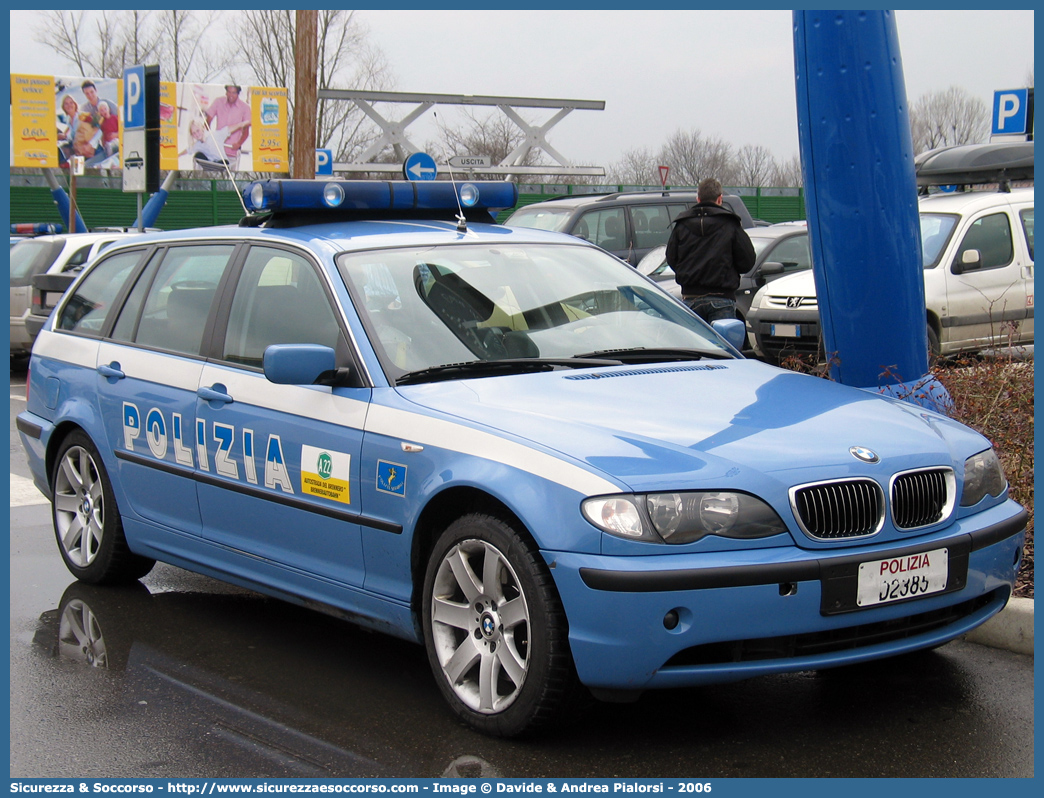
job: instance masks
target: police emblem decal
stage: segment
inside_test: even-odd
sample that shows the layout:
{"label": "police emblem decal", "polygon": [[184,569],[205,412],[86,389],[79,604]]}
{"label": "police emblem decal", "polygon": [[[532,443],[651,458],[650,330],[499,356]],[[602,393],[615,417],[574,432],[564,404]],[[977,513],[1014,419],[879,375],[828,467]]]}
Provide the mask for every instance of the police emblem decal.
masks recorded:
{"label": "police emblem decal", "polygon": [[377,464],[376,489],[381,492],[402,497],[405,497],[405,490],[407,471],[407,467],[400,464],[379,460]]}

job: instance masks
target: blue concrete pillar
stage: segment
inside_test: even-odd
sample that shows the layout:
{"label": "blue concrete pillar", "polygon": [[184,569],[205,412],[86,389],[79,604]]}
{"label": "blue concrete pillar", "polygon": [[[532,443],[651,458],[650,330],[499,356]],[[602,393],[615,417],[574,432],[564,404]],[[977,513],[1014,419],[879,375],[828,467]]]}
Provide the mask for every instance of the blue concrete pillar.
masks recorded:
{"label": "blue concrete pillar", "polygon": [[155,226],[158,217],[163,208],[168,197],[170,188],[179,175],[178,171],[171,171],[167,175],[159,189],[153,194],[142,209],[139,217],[134,220],[134,230]]}
{"label": "blue concrete pillar", "polygon": [[[71,198],[61,186],[50,168],[45,168],[41,169],[48,183],[53,197],[63,222],[69,222],[71,206]],[[74,219],[75,227],[69,232],[78,233],[86,233],[87,229],[77,208]]]}
{"label": "blue concrete pillar", "polygon": [[795,11],[793,17],[799,135],[815,281],[822,329],[832,377],[842,383],[906,396],[910,392],[940,392],[944,402],[949,399],[941,385],[928,377],[926,318],[913,145],[895,18],[892,11]]}

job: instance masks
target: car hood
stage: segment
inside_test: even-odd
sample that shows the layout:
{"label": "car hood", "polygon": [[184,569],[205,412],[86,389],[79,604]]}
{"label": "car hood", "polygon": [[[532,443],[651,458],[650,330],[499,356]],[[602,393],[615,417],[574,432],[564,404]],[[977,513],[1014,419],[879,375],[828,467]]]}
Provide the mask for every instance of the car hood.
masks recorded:
{"label": "car hood", "polygon": [[[399,388],[400,395],[430,410],[578,462],[634,491],[736,485],[786,490],[787,485],[869,473],[883,483],[896,471],[930,465],[955,465],[990,444],[965,426],[909,403],[882,398],[867,392],[746,359],[572,370],[435,383]],[[882,462],[870,466],[854,458],[851,447],[868,447],[880,456]]]}
{"label": "car hood", "polygon": [[768,283],[759,291],[759,295],[816,297],[816,291],[814,279],[814,272],[810,269],[804,270],[790,273]]}

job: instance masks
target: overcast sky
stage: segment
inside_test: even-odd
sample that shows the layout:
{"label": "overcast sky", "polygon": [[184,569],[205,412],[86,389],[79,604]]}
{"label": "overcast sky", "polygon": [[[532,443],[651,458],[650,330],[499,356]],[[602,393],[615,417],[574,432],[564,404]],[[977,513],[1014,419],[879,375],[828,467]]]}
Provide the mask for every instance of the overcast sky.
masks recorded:
{"label": "overcast sky", "polygon": [[[605,101],[605,111],[574,111],[548,133],[549,143],[575,164],[608,166],[629,149],[645,148],[654,153],[672,132],[699,129],[705,136],[722,138],[736,145],[764,145],[781,161],[798,154],[791,12],[782,10],[734,11],[633,11],[619,10],[441,11],[416,9],[400,11],[358,11],[370,30],[370,41],[382,48],[396,78],[396,91]],[[991,106],[994,90],[1024,87],[1033,68],[1034,16],[1031,10],[1013,11],[897,11],[896,17],[909,102],[927,92],[958,85]],[[37,24],[37,11],[11,11],[10,71],[43,74],[68,74],[72,70],[26,34]],[[411,126],[406,132],[419,147],[431,136],[430,111],[425,126]],[[554,112],[527,110],[522,115],[536,125],[545,122]],[[403,117],[411,107],[381,106],[388,116]],[[442,121],[452,121],[447,109]]]}

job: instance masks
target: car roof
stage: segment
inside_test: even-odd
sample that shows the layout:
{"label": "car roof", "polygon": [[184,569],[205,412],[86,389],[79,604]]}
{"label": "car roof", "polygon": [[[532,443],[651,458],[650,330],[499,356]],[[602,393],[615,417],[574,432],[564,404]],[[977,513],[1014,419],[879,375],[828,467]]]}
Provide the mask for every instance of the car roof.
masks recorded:
{"label": "car roof", "polygon": [[807,224],[803,223],[782,223],[766,226],[760,226],[751,228],[746,231],[751,238],[774,238],[801,233],[807,233]]}
{"label": "car roof", "polygon": [[673,191],[623,192],[604,194],[590,194],[565,196],[530,204],[523,207],[556,208],[575,208],[591,204],[621,202],[628,204],[657,203],[666,199],[695,200],[698,193],[694,190],[675,190]]}
{"label": "car roof", "polygon": [[1034,190],[1030,188],[1017,188],[1007,192],[992,190],[930,194],[919,199],[919,212],[960,213],[974,212],[986,208],[1011,205],[1017,203],[1033,202]]}
{"label": "car roof", "polygon": [[88,232],[84,233],[68,233],[36,236],[25,238],[26,241],[70,243],[68,244],[79,245],[85,243],[93,243],[100,240],[112,240],[122,238],[133,234],[129,233],[107,232]]}
{"label": "car roof", "polygon": [[468,223],[466,235],[462,235],[453,221],[408,219],[404,220],[364,220],[334,221],[288,227],[254,227],[229,225],[151,233],[135,236],[133,241],[119,242],[106,249],[106,253],[147,244],[222,239],[293,243],[331,255],[347,251],[459,243],[463,244],[485,242],[524,244],[554,243],[594,247],[594,245],[567,234],[528,228],[507,227],[490,223]]}

